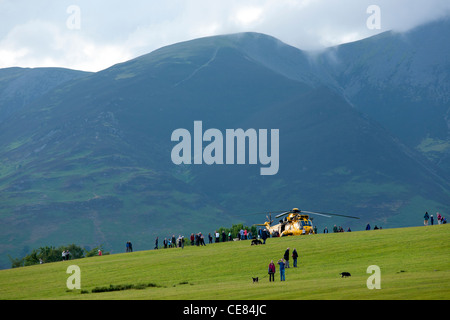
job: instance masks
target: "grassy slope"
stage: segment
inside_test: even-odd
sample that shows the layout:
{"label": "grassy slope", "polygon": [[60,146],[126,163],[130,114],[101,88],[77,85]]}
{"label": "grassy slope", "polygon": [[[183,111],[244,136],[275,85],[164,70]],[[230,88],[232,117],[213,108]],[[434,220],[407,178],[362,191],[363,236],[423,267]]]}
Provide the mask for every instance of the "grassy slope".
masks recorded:
{"label": "grassy slope", "polygon": [[[0,299],[220,299],[389,299],[450,299],[450,258],[449,254],[450,224],[440,226],[418,227],[346,233],[268,239],[267,244],[262,246],[251,246],[249,241],[213,244],[205,247],[186,247],[182,249],[174,249],[143,251],[46,264],[0,271]],[[300,256],[299,268],[286,270],[286,282],[281,283],[277,272],[274,283],[269,283],[266,269],[271,259],[280,259],[286,247],[297,248]],[[66,267],[76,263],[81,269],[81,287],[90,293],[81,294],[79,290],[68,291],[66,287]],[[100,293],[91,293],[92,288],[104,285],[153,283],[162,287]],[[370,275],[366,271],[369,265],[378,265],[381,269],[381,290],[368,290],[365,283]],[[343,271],[349,271],[353,277],[341,279],[338,274]],[[260,283],[252,284],[251,276],[260,276]]]}

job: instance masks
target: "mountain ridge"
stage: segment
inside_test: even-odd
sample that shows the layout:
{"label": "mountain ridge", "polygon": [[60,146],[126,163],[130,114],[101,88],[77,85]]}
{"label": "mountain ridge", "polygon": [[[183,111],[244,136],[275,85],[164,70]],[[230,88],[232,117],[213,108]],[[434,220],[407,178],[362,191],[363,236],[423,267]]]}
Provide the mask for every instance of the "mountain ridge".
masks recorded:
{"label": "mountain ridge", "polygon": [[12,67],[8,68],[0,69],[0,123],[4,122],[13,114],[26,105],[30,103],[44,94],[61,85],[69,81],[79,79],[92,73],[62,68],[26,68]]}

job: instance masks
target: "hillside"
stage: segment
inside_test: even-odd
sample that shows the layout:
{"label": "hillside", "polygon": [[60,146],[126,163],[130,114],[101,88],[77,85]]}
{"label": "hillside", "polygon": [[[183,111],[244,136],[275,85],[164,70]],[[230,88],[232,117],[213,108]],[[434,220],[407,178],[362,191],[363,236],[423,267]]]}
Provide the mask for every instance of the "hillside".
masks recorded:
{"label": "hillside", "polygon": [[[133,252],[44,264],[0,271],[0,299],[57,299],[122,300],[130,299],[183,300],[385,300],[449,300],[450,294],[449,224],[437,226],[390,229],[268,239],[265,245],[251,246],[249,240],[214,244],[208,244],[204,247],[189,247]],[[283,254],[287,247],[296,248],[299,253],[299,267],[286,269],[286,282],[280,283],[278,266],[274,282],[268,282],[267,267],[271,259],[277,261]],[[65,283],[70,275],[66,273],[68,265],[78,265],[81,271],[81,290],[68,290]],[[368,289],[366,283],[371,273],[366,272],[371,264],[380,267],[380,289]],[[110,292],[91,292],[98,287],[152,284],[152,287]],[[341,278],[338,274],[344,271],[352,273],[350,278]],[[251,277],[259,276],[259,282],[254,284]]]}
{"label": "hillside", "polygon": [[0,123],[7,121],[9,117],[46,93],[63,84],[69,81],[78,79],[87,76],[92,73],[60,68],[21,68],[15,67],[11,68],[0,69]]}
{"label": "hillside", "polygon": [[367,39],[342,45],[329,49],[315,57],[315,65],[322,78],[349,100],[355,108],[368,115],[386,128],[404,143],[418,150],[439,166],[449,180],[450,174],[450,117],[450,62],[448,55],[450,48],[450,19],[445,19],[420,26],[405,33],[387,32]]}
{"label": "hillside", "polygon": [[[388,227],[421,225],[424,211],[449,213],[450,184],[444,169],[416,149],[417,138],[412,144],[391,130],[381,119],[371,115],[358,98],[364,94],[351,96],[353,82],[372,80],[380,69],[371,65],[382,65],[384,55],[357,60],[353,58],[379,47],[390,50],[385,41],[392,41],[404,52],[410,52],[407,44],[396,41],[397,34],[385,34],[335,49],[343,58],[356,61],[349,76],[328,66],[324,60],[312,60],[310,54],[285,44],[270,36],[253,33],[202,38],[172,45],[98,72],[65,82],[34,97],[12,114],[0,126],[0,239],[1,267],[9,267],[7,253],[17,258],[40,246],[72,243],[92,247],[102,244],[113,253],[123,252],[126,241],[132,240],[138,249],[152,249],[154,238],[202,231],[206,234],[221,226],[227,227],[239,223],[261,223],[266,214],[252,216],[248,213],[287,210],[294,208],[341,213],[361,217],[357,220],[315,218],[314,222],[321,228],[336,224],[361,230],[368,222]],[[170,138],[175,129],[183,128],[193,133],[194,121],[202,121],[204,130],[214,127],[224,134],[229,129],[279,129],[279,169],[276,175],[260,176],[261,164],[217,165],[175,165],[170,158],[175,143]],[[435,72],[428,74],[442,87],[448,86],[448,79]],[[384,98],[370,107],[375,108],[391,101],[391,92],[386,89]],[[427,133],[407,124],[406,128],[419,137]],[[427,49],[439,55],[447,54],[437,44]],[[441,33],[439,28],[425,29],[429,38]],[[405,78],[400,75],[411,69],[397,68],[398,82]],[[401,86],[395,88],[395,98],[405,96]],[[423,95],[424,105],[431,101],[429,95]],[[407,95],[403,103],[408,104],[412,97]],[[409,89],[409,81],[402,85]]]}

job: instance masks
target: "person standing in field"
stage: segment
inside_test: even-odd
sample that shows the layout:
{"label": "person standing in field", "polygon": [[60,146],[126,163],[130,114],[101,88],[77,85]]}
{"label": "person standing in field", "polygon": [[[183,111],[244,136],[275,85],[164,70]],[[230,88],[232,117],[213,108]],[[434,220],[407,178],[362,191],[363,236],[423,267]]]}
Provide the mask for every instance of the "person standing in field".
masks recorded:
{"label": "person standing in field", "polygon": [[269,282],[274,281],[274,275],[276,271],[275,265],[272,259],[269,265],[268,271],[269,277]]}
{"label": "person standing in field", "polygon": [[285,260],[283,259],[281,259],[278,261],[280,273],[280,281],[285,281]]}
{"label": "person standing in field", "polygon": [[284,254],[285,266],[287,268],[289,268],[289,254],[290,248],[288,247],[285,252]]}
{"label": "person standing in field", "polygon": [[173,235],[172,234],[171,247],[175,247],[176,248],[177,247],[176,240],[175,236]]}
{"label": "person standing in field", "polygon": [[296,249],[295,247],[292,253],[293,261],[293,267],[296,268],[297,266],[297,262],[298,254],[296,250]]}
{"label": "person standing in field", "polygon": [[215,243],[219,243],[220,236],[218,232],[216,230],[215,232]]}
{"label": "person standing in field", "polygon": [[427,226],[428,225],[429,215],[427,211],[424,216],[424,225]]}
{"label": "person standing in field", "polygon": [[204,237],[202,233],[200,231],[199,235],[200,243],[201,246],[206,246],[204,239]]}
{"label": "person standing in field", "polygon": [[265,229],[264,229],[261,234],[262,234],[263,244],[267,243],[266,242],[267,236],[268,231]]}
{"label": "person standing in field", "polygon": [[440,225],[442,221],[442,217],[440,213],[438,211],[437,214],[438,225]]}

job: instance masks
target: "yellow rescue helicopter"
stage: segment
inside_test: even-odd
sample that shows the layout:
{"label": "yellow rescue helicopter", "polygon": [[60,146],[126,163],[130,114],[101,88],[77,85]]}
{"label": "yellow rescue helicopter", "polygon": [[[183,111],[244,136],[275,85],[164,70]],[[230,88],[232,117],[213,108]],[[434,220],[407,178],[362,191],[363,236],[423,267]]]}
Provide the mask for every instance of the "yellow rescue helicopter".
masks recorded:
{"label": "yellow rescue helicopter", "polygon": [[264,226],[267,230],[272,236],[286,236],[295,235],[314,234],[314,231],[312,222],[313,218],[310,218],[308,214],[312,214],[331,218],[331,216],[338,216],[350,218],[359,219],[360,218],[352,216],[337,214],[327,213],[307,211],[302,211],[297,208],[293,208],[293,209],[289,211],[283,212],[275,216],[275,218],[285,217],[279,221],[279,223],[275,225],[272,225],[273,220],[271,218],[271,214],[265,217],[269,220],[262,224],[254,224],[260,226]]}

